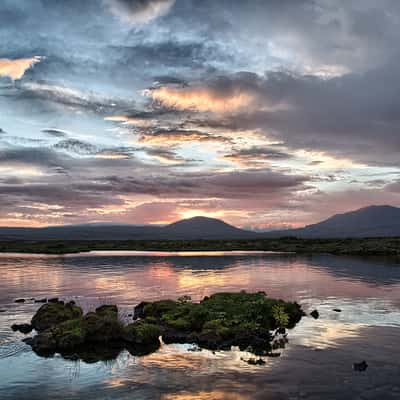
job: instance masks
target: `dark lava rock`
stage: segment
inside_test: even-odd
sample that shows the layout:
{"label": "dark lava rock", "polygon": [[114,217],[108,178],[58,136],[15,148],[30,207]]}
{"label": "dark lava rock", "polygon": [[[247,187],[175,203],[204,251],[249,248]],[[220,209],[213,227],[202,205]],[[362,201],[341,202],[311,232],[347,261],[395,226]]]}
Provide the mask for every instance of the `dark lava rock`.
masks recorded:
{"label": "dark lava rock", "polygon": [[316,310],[314,310],[310,313],[310,317],[311,315],[314,319],[318,319],[319,318],[319,314],[318,310],[314,309]]}
{"label": "dark lava rock", "polygon": [[33,328],[31,324],[24,323],[22,324],[13,324],[11,327],[11,328],[14,332],[18,331],[24,334],[30,333],[31,332]]}
{"label": "dark lava rock", "polygon": [[133,319],[136,320],[140,318],[144,318],[145,314],[144,311],[144,309],[147,304],[150,304],[147,302],[142,302],[135,306],[134,308]]}
{"label": "dark lava rock", "polygon": [[25,303],[26,300],[22,298],[18,299],[17,300],[16,298],[15,303]]}
{"label": "dark lava rock", "polygon": [[252,358],[249,359],[245,361],[250,365],[256,365],[258,366],[266,364],[266,362],[261,358],[256,359]]}
{"label": "dark lava rock", "polygon": [[51,303],[57,303],[59,302],[59,298],[57,297],[53,298],[48,299],[48,302]]}
{"label": "dark lava rock", "polygon": [[23,339],[22,338],[22,342],[26,343],[28,345],[32,346],[33,342],[33,338],[32,337],[28,337]]}
{"label": "dark lava rock", "polygon": [[368,367],[368,365],[365,360],[359,363],[354,363],[353,366],[353,370],[362,372],[366,370]]}
{"label": "dark lava rock", "polygon": [[270,352],[266,354],[267,357],[276,358],[276,357],[280,357],[281,353],[277,352]]}
{"label": "dark lava rock", "polygon": [[35,336],[31,343],[32,348],[38,355],[47,357],[52,355],[56,352],[57,348],[57,343],[55,338],[51,331],[46,331]]}
{"label": "dark lava rock", "polygon": [[45,303],[47,302],[47,298],[42,298],[44,299],[35,299],[34,302],[37,303]]}
{"label": "dark lava rock", "polygon": [[332,310],[334,311],[335,312],[339,313],[343,310],[336,308]]}
{"label": "dark lava rock", "polygon": [[32,326],[38,331],[40,332],[55,326],[65,321],[78,318],[82,316],[82,309],[74,305],[69,304],[65,304],[62,302],[50,302],[52,303],[47,303],[41,306],[34,316],[31,321]]}

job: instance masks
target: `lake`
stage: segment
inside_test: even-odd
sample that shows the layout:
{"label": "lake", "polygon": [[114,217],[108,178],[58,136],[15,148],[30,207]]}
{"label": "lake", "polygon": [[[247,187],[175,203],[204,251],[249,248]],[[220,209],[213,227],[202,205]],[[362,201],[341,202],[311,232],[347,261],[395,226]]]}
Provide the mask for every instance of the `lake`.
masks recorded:
{"label": "lake", "polygon": [[[247,253],[123,253],[99,252],[98,253],[57,256],[0,254],[0,400],[71,399],[140,399],[185,400],[322,399],[400,399],[400,263],[387,259],[368,259],[324,255],[302,256],[291,254]],[[320,319],[305,317],[289,334],[289,343],[278,358],[267,358],[264,366],[251,366],[241,360],[247,354],[237,351],[192,351],[191,345],[164,345],[154,354],[138,358],[124,351],[113,361],[88,364],[82,361],[68,361],[57,355],[51,358],[38,357],[20,340],[26,336],[9,329],[13,323],[28,322],[40,305],[30,300],[22,304],[14,303],[17,298],[33,299],[56,297],[74,300],[86,310],[92,310],[101,303],[118,304],[125,319],[139,301],[172,298],[189,295],[195,302],[216,291],[264,291],[270,296],[299,302],[307,313],[318,308]],[[368,369],[364,372],[353,371],[353,362],[367,361]]]}

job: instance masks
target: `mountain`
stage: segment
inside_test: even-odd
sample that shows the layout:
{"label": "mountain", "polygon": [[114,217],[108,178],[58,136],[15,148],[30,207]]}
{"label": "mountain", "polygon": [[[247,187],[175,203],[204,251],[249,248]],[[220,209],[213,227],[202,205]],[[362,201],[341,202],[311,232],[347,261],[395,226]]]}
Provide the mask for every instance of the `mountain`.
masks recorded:
{"label": "mountain", "polygon": [[174,238],[179,239],[237,239],[256,238],[261,237],[256,232],[248,231],[240,229],[228,224],[221,220],[197,216],[189,219],[185,219],[171,224],[163,228],[163,232]]}
{"label": "mountain", "polygon": [[74,225],[54,226],[39,228],[16,228],[0,227],[0,240],[109,240],[178,240],[185,239],[189,240],[202,239],[241,239],[258,238],[261,236],[254,232],[242,230],[217,219],[202,217],[196,217],[183,220],[164,226],[157,226],[151,225],[143,226],[122,224],[86,224]]}
{"label": "mountain", "polygon": [[179,221],[165,226],[147,225],[111,224],[107,223],[54,226],[39,228],[18,228],[0,227],[0,240],[30,240],[34,241],[47,240],[184,240],[208,239],[209,240],[254,239],[284,237],[288,236],[303,238],[331,238],[400,236],[400,208],[389,206],[371,206],[354,211],[336,215],[322,222],[297,229],[275,231],[262,233],[240,229],[214,218],[196,217]]}
{"label": "mountain", "polygon": [[319,223],[306,226],[303,228],[272,232],[266,235],[269,237],[288,236],[293,236],[303,238],[333,238],[356,237],[373,237],[400,236],[400,208],[384,205],[379,206],[370,206],[354,211],[335,215]]}

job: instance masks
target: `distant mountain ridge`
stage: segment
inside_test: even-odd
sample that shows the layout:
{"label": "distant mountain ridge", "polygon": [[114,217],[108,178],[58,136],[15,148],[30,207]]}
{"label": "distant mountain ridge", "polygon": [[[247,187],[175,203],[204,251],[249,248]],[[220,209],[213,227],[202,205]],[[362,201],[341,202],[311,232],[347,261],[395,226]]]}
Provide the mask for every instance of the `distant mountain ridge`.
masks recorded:
{"label": "distant mountain ridge", "polygon": [[106,224],[98,224],[94,223],[74,225],[56,226],[52,226],[40,228],[24,228],[0,227],[0,240],[32,240],[36,241],[41,240],[183,240],[212,239],[216,240],[229,239],[243,239],[260,238],[260,235],[255,232],[243,230],[235,227],[217,219],[198,216],[193,218],[183,220],[164,226],[148,225]]}
{"label": "distant mountain ridge", "polygon": [[[353,211],[341,214],[337,214],[319,223],[306,226],[302,228],[285,231],[280,231],[279,234],[288,234],[290,236],[309,238],[326,238],[330,237],[334,238],[349,237],[373,237],[400,236],[400,208],[387,205],[382,205],[378,206],[370,206]],[[278,234],[276,231],[274,235]]]}
{"label": "distant mountain ridge", "polygon": [[28,228],[0,227],[0,240],[28,240],[32,241],[49,240],[195,240],[223,240],[272,238],[288,236],[303,238],[331,238],[400,236],[400,208],[389,206],[371,206],[354,211],[335,215],[319,223],[306,226],[302,228],[267,232],[256,232],[237,228],[220,220],[201,216],[182,220],[165,226],[147,225],[138,225],[103,223],[94,223],[74,225],[54,226],[39,228]]}

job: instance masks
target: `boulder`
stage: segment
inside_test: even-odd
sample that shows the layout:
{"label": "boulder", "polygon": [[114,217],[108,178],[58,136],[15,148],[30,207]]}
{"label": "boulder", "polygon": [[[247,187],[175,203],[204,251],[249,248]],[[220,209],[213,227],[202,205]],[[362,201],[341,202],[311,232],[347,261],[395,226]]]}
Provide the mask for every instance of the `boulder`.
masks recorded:
{"label": "boulder", "polygon": [[31,332],[33,328],[31,324],[24,323],[22,324],[13,324],[11,327],[11,328],[14,332],[18,331],[24,334],[27,334]]}
{"label": "boulder", "polygon": [[46,331],[35,336],[32,340],[31,344],[32,348],[38,355],[47,357],[52,355],[56,352],[57,348],[57,343],[51,331]]}
{"label": "boulder", "polygon": [[314,309],[316,310],[314,310],[310,313],[310,317],[311,315],[314,319],[318,319],[319,318],[319,314],[318,310]]}
{"label": "boulder", "polygon": [[91,312],[85,315],[82,319],[81,325],[86,335],[86,341],[91,342],[106,343],[121,340],[124,332],[122,323],[118,319],[118,314],[109,309],[105,310],[100,310],[100,312]]}
{"label": "boulder", "polygon": [[124,329],[124,335],[123,337],[125,341],[131,344],[138,345],[144,345],[159,344],[159,338],[161,334],[161,330],[159,326],[140,321],[127,325]]}
{"label": "boulder", "polygon": [[41,306],[32,319],[31,324],[33,328],[40,332],[46,330],[59,324],[65,321],[78,318],[82,316],[82,310],[81,308],[71,304],[65,304],[62,302],[53,302],[51,303],[47,303]]}

